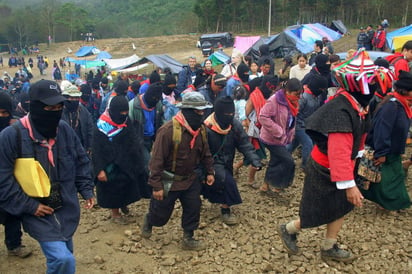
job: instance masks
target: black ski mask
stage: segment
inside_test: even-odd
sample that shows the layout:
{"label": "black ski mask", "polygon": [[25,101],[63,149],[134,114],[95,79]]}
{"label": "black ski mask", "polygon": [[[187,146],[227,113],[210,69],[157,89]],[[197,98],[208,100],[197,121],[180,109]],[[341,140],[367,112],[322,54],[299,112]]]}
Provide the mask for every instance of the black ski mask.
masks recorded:
{"label": "black ski mask", "polygon": [[[120,125],[126,122],[128,115],[129,108],[127,99],[123,96],[115,96],[115,98],[114,96],[110,102],[109,111],[109,113],[110,117],[113,122]],[[122,114],[121,112],[125,112],[126,110],[127,112],[126,114]]]}
{"label": "black ski mask", "polygon": [[183,115],[191,128],[195,131],[198,129],[199,129],[203,122],[204,117],[203,116],[196,113],[194,109],[184,108],[181,110]]}
{"label": "black ski mask", "polygon": [[0,109],[2,109],[6,110],[9,114],[9,116],[5,117],[0,117],[0,131],[1,131],[5,128],[10,125],[10,123],[12,116],[12,101],[10,96],[5,92],[0,92]]}
{"label": "black ski mask", "polygon": [[82,92],[81,99],[85,102],[89,102],[91,94],[91,89],[89,85],[87,84],[82,84],[80,87],[80,91]]}
{"label": "black ski mask", "polygon": [[243,83],[247,83],[249,79],[249,68],[246,64],[242,63],[238,66],[237,71],[238,76]]}
{"label": "black ski mask", "polygon": [[122,80],[118,80],[115,84],[115,88],[114,89],[117,95],[120,95],[125,96],[127,92],[128,88],[128,83]]}
{"label": "black ski mask", "polygon": [[370,93],[371,94],[365,95],[360,92],[354,92],[350,94],[359,102],[362,107],[366,107],[369,103],[373,97],[377,87],[376,83],[375,85],[369,85]]}
{"label": "black ski mask", "polygon": [[276,89],[277,86],[279,81],[277,76],[269,75],[267,75],[263,77],[260,87],[259,87],[262,92],[265,99],[268,99]]}
{"label": "black ski mask", "polygon": [[327,63],[329,62],[329,58],[328,56],[323,54],[318,54],[320,55],[316,56],[315,61],[316,68],[318,69],[319,73],[321,73],[323,75],[329,74],[330,72],[330,66],[331,68],[330,62],[328,65]]}
{"label": "black ski mask", "polygon": [[214,105],[215,118],[221,129],[227,129],[233,122],[234,117],[235,107],[233,100],[229,97],[223,97],[216,100],[216,101]]}
{"label": "black ski mask", "polygon": [[30,101],[30,118],[32,123],[34,127],[43,137],[48,138],[55,138],[57,134],[57,128],[62,115],[62,110],[54,111],[49,111],[44,109],[47,105],[39,101]]}
{"label": "black ski mask", "polygon": [[160,82],[156,82],[158,83],[151,84],[146,91],[143,96],[143,99],[145,103],[148,108],[154,108],[158,102],[159,102],[162,97],[162,93],[163,87],[161,83]]}
{"label": "black ski mask", "polygon": [[315,96],[319,96],[323,92],[325,92],[328,87],[328,80],[323,76],[317,74],[313,74],[308,84],[308,86],[310,90]]}
{"label": "black ski mask", "polygon": [[68,100],[67,99],[64,103],[64,104],[66,108],[69,112],[74,112],[78,110],[79,104],[79,100],[74,101]]}

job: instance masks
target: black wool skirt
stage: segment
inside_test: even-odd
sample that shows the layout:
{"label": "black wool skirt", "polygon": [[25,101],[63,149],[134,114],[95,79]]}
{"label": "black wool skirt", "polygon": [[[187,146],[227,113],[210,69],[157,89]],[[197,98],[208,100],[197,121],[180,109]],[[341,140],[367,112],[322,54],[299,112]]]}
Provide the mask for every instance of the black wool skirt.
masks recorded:
{"label": "black wool skirt", "polygon": [[346,191],[337,189],[335,182],[331,182],[330,177],[330,171],[326,168],[318,164],[310,157],[307,164],[302,197],[300,205],[300,213],[301,227],[304,228],[316,227],[322,225],[327,224],[339,219],[348,213],[353,209],[353,205],[349,203],[346,197]]}

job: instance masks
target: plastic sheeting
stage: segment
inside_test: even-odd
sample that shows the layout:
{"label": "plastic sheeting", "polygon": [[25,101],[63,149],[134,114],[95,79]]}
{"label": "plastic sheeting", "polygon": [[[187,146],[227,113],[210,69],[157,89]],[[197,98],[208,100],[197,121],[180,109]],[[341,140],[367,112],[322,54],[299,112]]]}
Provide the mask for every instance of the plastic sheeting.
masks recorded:
{"label": "plastic sheeting", "polygon": [[128,57],[115,59],[103,59],[109,69],[114,70],[118,70],[133,66],[134,65],[140,60],[142,59],[138,57],[138,56],[134,54],[134,55]]}
{"label": "plastic sheeting", "polygon": [[[386,40],[389,47],[393,50],[395,50],[394,43],[394,41],[393,41],[395,37],[410,35],[412,35],[412,23],[411,25],[403,27],[393,31],[386,34]],[[403,46],[402,44],[401,48]]]}
{"label": "plastic sheeting", "polygon": [[233,47],[240,51],[243,54],[252,46],[262,37],[258,36],[250,36],[246,37],[240,36],[236,36],[235,38],[235,42]]}
{"label": "plastic sheeting", "polygon": [[92,46],[84,46],[82,47],[74,54],[78,57],[82,57],[91,55],[96,54],[97,54],[101,51],[96,48],[98,47]]}
{"label": "plastic sheeting", "polygon": [[161,69],[170,68],[171,72],[175,74],[179,73],[182,69],[183,65],[168,55],[166,54],[161,54],[157,55],[150,55],[143,58],[137,63],[142,64],[144,64],[150,62]]}

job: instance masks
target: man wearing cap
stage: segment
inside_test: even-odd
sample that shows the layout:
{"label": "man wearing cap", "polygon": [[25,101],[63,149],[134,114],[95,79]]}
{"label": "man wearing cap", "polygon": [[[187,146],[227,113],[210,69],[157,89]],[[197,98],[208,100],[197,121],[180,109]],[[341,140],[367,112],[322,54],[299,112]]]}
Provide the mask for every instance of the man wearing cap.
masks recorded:
{"label": "man wearing cap", "polygon": [[[205,181],[209,185],[213,185],[214,178],[213,160],[209,148],[203,123],[204,110],[212,107],[199,92],[189,92],[183,96],[182,102],[176,105],[182,110],[177,115],[158,130],[149,164],[150,175],[149,183],[153,188],[149,211],[145,216],[142,228],[142,236],[148,239],[151,235],[153,226],[164,226],[168,221],[174,209],[175,201],[179,199],[183,207],[182,220],[182,227],[184,231],[182,245],[182,249],[199,250],[206,248],[204,243],[193,238],[194,230],[198,228],[200,217],[201,199],[200,201],[201,182]],[[173,183],[168,194],[162,183],[162,176],[165,172],[173,173]],[[206,178],[199,178],[195,170],[200,163],[204,166],[207,174]],[[176,135],[180,135],[180,142],[177,141]]]}
{"label": "man wearing cap", "polygon": [[379,51],[385,51],[386,47],[386,32],[382,25],[378,25],[377,28],[377,30],[374,35],[372,42],[372,44],[374,48],[374,50]]}
{"label": "man wearing cap", "polygon": [[[32,252],[25,246],[21,244],[22,233],[21,230],[21,221],[20,217],[12,215],[6,212],[2,209],[0,209],[0,223],[4,224],[5,243],[8,251],[8,254],[12,256],[17,256],[23,258],[30,256]],[[15,121],[12,117],[12,101],[10,97],[6,92],[0,91],[0,132],[11,124]]]}
{"label": "man wearing cap", "polygon": [[62,94],[67,100],[64,103],[63,111],[62,116],[62,120],[66,121],[70,126],[76,133],[79,138],[81,143],[88,154],[91,155],[91,150],[93,134],[93,130],[94,126],[91,114],[89,112],[80,102],[81,92],[77,87],[66,80],[63,80],[61,84]]}
{"label": "man wearing cap", "polygon": [[[209,103],[213,106],[216,99],[227,96],[225,95],[224,89],[227,83],[226,77],[224,75],[220,74],[215,74],[207,80],[206,85],[203,86],[199,88],[198,92],[200,92]],[[212,107],[209,109],[205,109],[205,117],[209,116],[213,111]]]}
{"label": "man wearing cap", "polygon": [[[40,80],[31,86],[29,93],[30,97],[30,112],[11,127],[6,128],[0,135],[0,197],[0,207],[14,215],[21,215],[23,226],[30,236],[37,240],[47,260],[47,273],[75,273],[75,259],[73,255],[73,244],[72,237],[78,225],[80,217],[80,207],[77,192],[79,192],[86,201],[86,209],[94,206],[93,191],[93,185],[90,174],[89,160],[75,133],[66,122],[60,120],[65,99],[61,94],[60,88],[56,82],[45,80]],[[50,180],[51,186],[50,197],[40,198],[29,197],[21,188],[13,175],[14,165],[18,153],[27,158],[34,157],[40,164],[46,172]]]}
{"label": "man wearing cap", "polygon": [[372,42],[374,35],[375,32],[372,25],[368,25],[366,29],[366,33],[368,37],[368,39],[365,45],[365,49],[368,50],[372,50],[373,46],[372,47]]}

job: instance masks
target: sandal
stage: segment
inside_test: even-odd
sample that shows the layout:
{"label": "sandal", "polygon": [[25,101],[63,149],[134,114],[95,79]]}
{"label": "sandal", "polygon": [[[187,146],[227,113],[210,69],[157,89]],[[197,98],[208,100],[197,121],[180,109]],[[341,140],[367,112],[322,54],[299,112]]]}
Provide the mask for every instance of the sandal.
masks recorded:
{"label": "sandal", "polygon": [[125,214],[125,215],[129,214],[130,210],[129,210],[128,206],[125,206],[120,208],[121,212]]}
{"label": "sandal", "polygon": [[255,182],[247,182],[247,185],[250,187],[254,189],[260,189],[260,183],[253,181]]}
{"label": "sandal", "polygon": [[128,220],[123,216],[114,217],[112,216],[111,218],[111,222],[117,224],[123,225],[127,225],[128,224]]}

